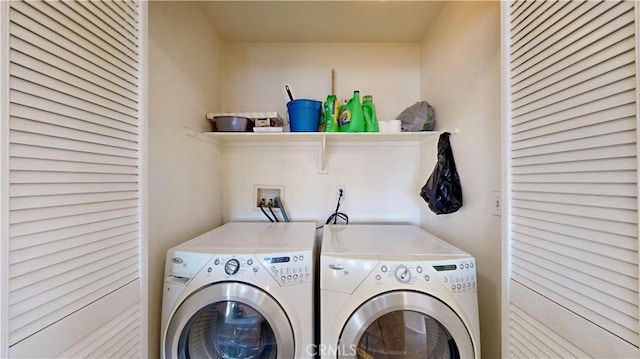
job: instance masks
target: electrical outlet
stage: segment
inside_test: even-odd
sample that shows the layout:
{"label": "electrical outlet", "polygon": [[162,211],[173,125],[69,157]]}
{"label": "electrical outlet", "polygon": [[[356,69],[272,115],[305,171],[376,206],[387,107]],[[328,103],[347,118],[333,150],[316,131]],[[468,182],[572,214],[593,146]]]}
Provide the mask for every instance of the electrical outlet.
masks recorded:
{"label": "electrical outlet", "polygon": [[336,201],[340,198],[341,190],[342,192],[342,197],[341,202],[343,202],[346,196],[346,192],[345,187],[344,185],[336,185]]}
{"label": "electrical outlet", "polygon": [[[256,211],[260,211],[260,203],[263,201],[264,207],[268,207],[268,203],[274,206],[274,198],[278,197],[284,201],[284,186],[270,185],[254,185],[253,195],[253,199],[252,208]],[[279,208],[273,207],[273,211],[279,211]]]}
{"label": "electrical outlet", "polygon": [[502,191],[493,191],[492,206],[492,214],[495,216],[501,216],[502,207],[501,192]]}

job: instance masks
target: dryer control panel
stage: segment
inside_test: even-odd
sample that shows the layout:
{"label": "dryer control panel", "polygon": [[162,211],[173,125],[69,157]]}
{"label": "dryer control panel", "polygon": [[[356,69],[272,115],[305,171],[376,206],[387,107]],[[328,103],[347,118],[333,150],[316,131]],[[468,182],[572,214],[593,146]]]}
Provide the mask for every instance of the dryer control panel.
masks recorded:
{"label": "dryer control panel", "polygon": [[262,264],[276,281],[282,286],[295,285],[305,283],[312,283],[313,279],[313,257],[311,251],[301,251],[294,253],[257,253],[256,255],[260,260]]}
{"label": "dryer control panel", "polygon": [[434,264],[433,267],[441,276],[441,280],[444,286],[448,288],[451,293],[463,293],[474,292],[477,290],[476,275],[475,262],[473,259],[465,258],[457,262]]}

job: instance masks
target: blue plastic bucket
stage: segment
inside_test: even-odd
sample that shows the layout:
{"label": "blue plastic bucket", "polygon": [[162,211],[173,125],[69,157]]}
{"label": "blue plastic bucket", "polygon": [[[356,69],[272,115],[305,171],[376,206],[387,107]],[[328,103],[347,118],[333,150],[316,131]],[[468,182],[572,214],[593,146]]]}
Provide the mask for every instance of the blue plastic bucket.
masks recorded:
{"label": "blue plastic bucket", "polygon": [[316,132],[320,123],[322,103],[321,101],[302,99],[297,99],[287,103],[287,107],[289,116],[290,128],[291,132]]}

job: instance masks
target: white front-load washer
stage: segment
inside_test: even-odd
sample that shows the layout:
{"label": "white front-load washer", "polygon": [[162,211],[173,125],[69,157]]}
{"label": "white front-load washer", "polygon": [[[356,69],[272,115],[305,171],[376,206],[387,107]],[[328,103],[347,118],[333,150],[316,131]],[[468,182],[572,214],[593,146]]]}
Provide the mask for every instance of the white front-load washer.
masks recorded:
{"label": "white front-load washer", "polygon": [[319,352],[323,358],[404,358],[437,359],[480,358],[479,318],[477,300],[477,283],[474,257],[415,226],[409,225],[332,225],[324,228],[320,258],[320,335]]}
{"label": "white front-load washer", "polygon": [[161,343],[162,358],[225,358],[300,358],[311,357],[314,343],[313,320],[314,299],[315,223],[265,223],[235,222],[226,224],[171,249],[167,253],[163,301]]}

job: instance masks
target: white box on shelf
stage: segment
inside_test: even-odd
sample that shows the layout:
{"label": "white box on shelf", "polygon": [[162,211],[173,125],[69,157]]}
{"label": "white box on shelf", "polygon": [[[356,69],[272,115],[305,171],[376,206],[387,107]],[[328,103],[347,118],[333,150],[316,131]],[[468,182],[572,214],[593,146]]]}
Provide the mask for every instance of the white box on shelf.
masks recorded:
{"label": "white box on shelf", "polygon": [[253,132],[260,133],[280,133],[284,132],[284,131],[283,127],[254,127],[253,130]]}

